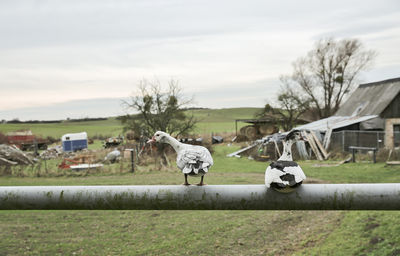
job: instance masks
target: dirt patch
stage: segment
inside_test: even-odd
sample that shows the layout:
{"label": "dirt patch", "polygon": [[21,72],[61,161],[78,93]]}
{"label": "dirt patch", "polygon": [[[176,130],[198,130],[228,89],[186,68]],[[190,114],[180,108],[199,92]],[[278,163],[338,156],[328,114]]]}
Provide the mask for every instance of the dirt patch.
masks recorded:
{"label": "dirt patch", "polygon": [[384,241],[384,238],[376,236],[374,238],[373,236],[369,242],[370,245],[374,245],[383,241]]}
{"label": "dirt patch", "polygon": [[364,229],[364,231],[370,231],[380,226],[380,224],[376,223],[370,223],[366,225]]}
{"label": "dirt patch", "polygon": [[314,178],[308,178],[302,182],[304,183],[302,184],[327,184],[328,182],[326,181]]}
{"label": "dirt patch", "polygon": [[400,256],[400,249],[398,249],[394,250],[391,254],[388,255],[391,256]]}

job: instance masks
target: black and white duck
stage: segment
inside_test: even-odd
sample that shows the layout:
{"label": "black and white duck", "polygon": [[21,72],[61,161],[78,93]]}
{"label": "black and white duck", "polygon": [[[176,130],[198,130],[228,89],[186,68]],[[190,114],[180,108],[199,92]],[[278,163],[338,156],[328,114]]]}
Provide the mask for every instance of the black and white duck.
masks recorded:
{"label": "black and white duck", "polygon": [[271,187],[277,191],[287,193],[292,191],[302,184],[306,177],[303,171],[299,165],[295,162],[293,160],[291,148],[294,143],[299,140],[305,140],[302,136],[300,130],[292,130],[287,134],[283,140],[283,152],[281,156],[278,160],[271,163],[267,168],[265,174],[265,183],[267,188]]}

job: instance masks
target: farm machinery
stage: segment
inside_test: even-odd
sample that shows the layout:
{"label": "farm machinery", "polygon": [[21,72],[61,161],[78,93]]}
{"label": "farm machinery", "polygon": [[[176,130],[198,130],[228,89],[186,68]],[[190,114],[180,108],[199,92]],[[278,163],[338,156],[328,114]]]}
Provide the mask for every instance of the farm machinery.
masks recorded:
{"label": "farm machinery", "polygon": [[28,130],[24,131],[20,131],[10,132],[6,134],[7,142],[8,144],[17,146],[18,148],[22,150],[26,150],[35,149],[35,148],[43,150],[47,149],[47,145],[49,142],[48,140],[44,139],[33,134],[31,130]]}

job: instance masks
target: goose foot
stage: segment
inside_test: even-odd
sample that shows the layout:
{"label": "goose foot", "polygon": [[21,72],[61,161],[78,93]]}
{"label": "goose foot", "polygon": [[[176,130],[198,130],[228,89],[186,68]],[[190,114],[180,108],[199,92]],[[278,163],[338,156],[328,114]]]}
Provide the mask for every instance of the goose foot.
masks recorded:
{"label": "goose foot", "polygon": [[208,185],[205,183],[203,183],[203,180],[204,176],[201,176],[201,180],[200,183],[199,183],[195,185],[199,186]]}
{"label": "goose foot", "polygon": [[189,175],[185,174],[184,173],[185,179],[185,183],[181,184],[187,186],[191,185],[189,182],[188,184],[187,177]]}

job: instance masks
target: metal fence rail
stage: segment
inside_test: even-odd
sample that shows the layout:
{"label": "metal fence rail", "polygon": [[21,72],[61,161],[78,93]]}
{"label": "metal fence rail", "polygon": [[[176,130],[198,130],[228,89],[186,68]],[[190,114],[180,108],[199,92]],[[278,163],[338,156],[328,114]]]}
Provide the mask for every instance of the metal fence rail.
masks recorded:
{"label": "metal fence rail", "polygon": [[[339,149],[345,152],[350,152],[349,146],[366,147],[373,147],[378,149],[378,150],[385,147],[385,143],[384,141],[385,135],[385,131],[370,131],[348,130],[342,130],[344,131],[333,132],[332,134],[330,148],[333,149]],[[400,132],[394,132],[395,138],[400,137]],[[395,144],[400,142],[396,138]]]}
{"label": "metal fence rail", "polygon": [[304,184],[294,192],[286,194],[279,193],[262,185],[209,185],[200,187],[176,185],[152,186],[13,186],[0,187],[0,209],[6,210],[19,209],[127,209],[170,210],[400,210],[400,183],[390,184]]}

